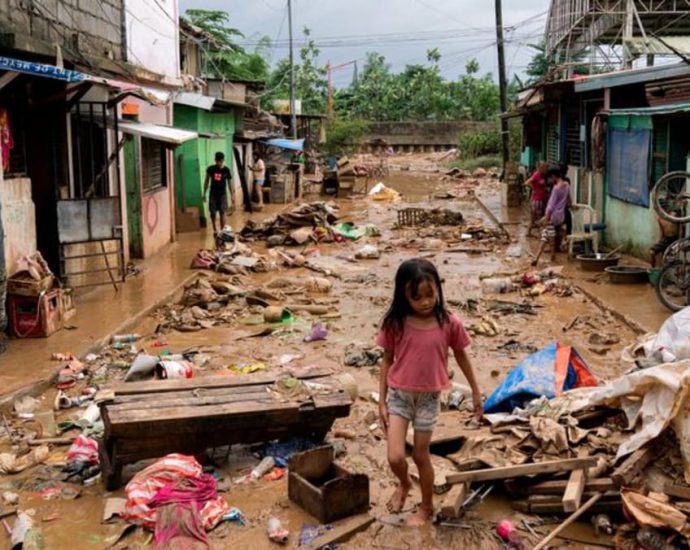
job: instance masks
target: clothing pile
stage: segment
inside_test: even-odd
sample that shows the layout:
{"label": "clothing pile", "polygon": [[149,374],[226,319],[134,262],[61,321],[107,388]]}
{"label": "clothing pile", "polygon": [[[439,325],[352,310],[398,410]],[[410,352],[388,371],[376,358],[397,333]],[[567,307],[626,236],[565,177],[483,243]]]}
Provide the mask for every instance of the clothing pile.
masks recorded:
{"label": "clothing pile", "polygon": [[338,207],[332,203],[314,202],[300,205],[288,211],[279,214],[262,222],[256,222],[250,219],[240,233],[240,239],[247,241],[268,239],[274,236],[279,236],[283,238],[283,242],[277,244],[299,244],[299,241],[292,236],[296,229],[305,228],[330,230],[332,226],[338,219],[337,211]]}

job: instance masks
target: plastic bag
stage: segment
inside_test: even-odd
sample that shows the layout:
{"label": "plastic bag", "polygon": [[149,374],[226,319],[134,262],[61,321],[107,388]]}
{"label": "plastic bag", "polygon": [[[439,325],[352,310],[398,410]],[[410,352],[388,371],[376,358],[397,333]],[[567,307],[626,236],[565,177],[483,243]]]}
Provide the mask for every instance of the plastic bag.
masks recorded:
{"label": "plastic bag", "polygon": [[368,244],[356,251],[355,256],[358,259],[376,259],[380,258],[380,252],[378,248],[374,245]]}

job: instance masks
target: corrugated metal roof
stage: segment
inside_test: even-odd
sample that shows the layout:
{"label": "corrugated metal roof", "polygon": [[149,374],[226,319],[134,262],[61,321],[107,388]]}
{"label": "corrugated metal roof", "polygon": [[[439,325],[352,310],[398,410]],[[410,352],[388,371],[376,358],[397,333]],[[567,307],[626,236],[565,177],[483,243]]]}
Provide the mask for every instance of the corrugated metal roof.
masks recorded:
{"label": "corrugated metal roof", "polygon": [[184,105],[201,109],[208,111],[212,111],[216,99],[212,97],[200,94],[187,92],[180,92],[174,99],[174,103],[177,104]]}
{"label": "corrugated metal roof", "polygon": [[652,106],[652,107],[629,108],[623,109],[612,109],[604,112],[603,114],[612,115],[641,116],[667,115],[669,114],[686,113],[690,112],[690,103],[676,103],[678,104]]}
{"label": "corrugated metal roof", "polygon": [[632,70],[627,70],[583,77],[575,81],[574,90],[577,93],[598,90],[615,87],[656,81],[685,76],[690,75],[690,65],[683,63],[677,64],[663,65]]}

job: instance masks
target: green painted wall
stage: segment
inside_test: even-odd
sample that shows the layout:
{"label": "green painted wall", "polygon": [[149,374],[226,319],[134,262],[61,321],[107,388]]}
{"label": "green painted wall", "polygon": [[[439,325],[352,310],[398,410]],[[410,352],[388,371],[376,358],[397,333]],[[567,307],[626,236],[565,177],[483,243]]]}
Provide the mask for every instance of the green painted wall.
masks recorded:
{"label": "green painted wall", "polygon": [[[208,219],[208,204],[203,199],[203,190],[206,168],[214,162],[214,156],[217,151],[224,151],[226,158],[226,163],[234,172],[233,155],[233,138],[235,130],[235,113],[210,112],[183,105],[174,105],[174,126],[201,132],[217,134],[224,137],[211,139],[205,138],[200,138],[186,142],[177,148],[175,152],[176,198],[178,206],[195,207],[199,208],[200,215],[204,220]],[[184,157],[181,165],[180,161],[180,155]]]}

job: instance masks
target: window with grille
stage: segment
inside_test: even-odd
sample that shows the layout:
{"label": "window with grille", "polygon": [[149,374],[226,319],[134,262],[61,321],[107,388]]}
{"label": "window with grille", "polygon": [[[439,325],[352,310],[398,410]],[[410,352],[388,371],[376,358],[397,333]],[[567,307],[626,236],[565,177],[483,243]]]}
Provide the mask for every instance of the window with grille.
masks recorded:
{"label": "window with grille", "polygon": [[141,141],[143,172],[143,186],[144,191],[148,191],[167,186],[166,152],[166,148],[162,142],[155,140],[142,137]]}

